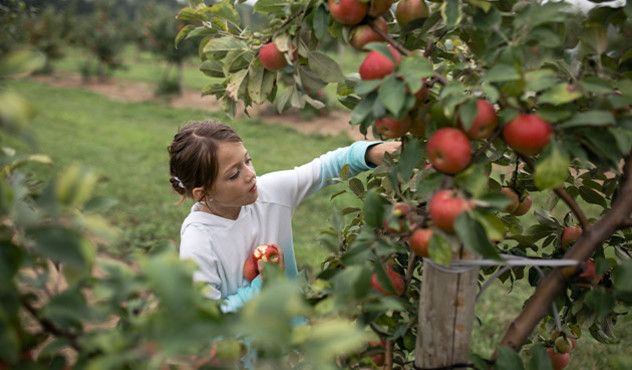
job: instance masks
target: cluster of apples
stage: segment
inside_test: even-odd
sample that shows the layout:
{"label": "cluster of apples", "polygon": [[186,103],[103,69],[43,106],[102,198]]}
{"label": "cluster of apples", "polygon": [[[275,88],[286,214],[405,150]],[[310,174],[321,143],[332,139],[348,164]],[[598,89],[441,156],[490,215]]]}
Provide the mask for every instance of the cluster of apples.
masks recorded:
{"label": "cluster of apples", "polygon": [[577,341],[576,339],[556,331],[552,336],[550,340],[554,343],[552,347],[547,347],[546,351],[551,361],[552,366],[553,370],[561,370],[567,367],[570,361],[570,352],[576,347]]}

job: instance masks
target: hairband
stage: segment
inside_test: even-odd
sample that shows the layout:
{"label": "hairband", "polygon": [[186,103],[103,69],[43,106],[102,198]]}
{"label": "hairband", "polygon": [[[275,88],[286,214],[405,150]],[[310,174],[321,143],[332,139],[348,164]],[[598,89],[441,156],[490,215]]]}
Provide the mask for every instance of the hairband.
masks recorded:
{"label": "hairband", "polygon": [[173,176],[173,180],[174,178],[177,182],[179,187],[183,189],[185,189],[185,187],[181,180],[176,176]]}

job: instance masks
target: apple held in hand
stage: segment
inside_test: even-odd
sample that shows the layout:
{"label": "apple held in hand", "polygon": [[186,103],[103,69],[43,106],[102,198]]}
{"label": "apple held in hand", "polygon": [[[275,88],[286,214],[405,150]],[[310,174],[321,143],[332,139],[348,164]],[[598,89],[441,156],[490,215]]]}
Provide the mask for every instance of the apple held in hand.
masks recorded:
{"label": "apple held in hand", "polygon": [[541,118],[534,114],[520,114],[515,118],[504,126],[503,131],[503,135],[504,139],[511,148],[518,153],[526,155],[535,155],[540,153],[550,141],[552,134],[552,128],[550,124]]}
{"label": "apple held in hand", "polygon": [[492,135],[498,124],[498,117],[491,103],[486,100],[480,99],[477,102],[477,113],[468,130],[465,130],[463,122],[461,121],[460,114],[457,118],[459,125],[465,132],[470,139],[475,140],[481,140],[487,138]]}
{"label": "apple held in hand", "polygon": [[471,158],[471,143],[465,134],[461,131],[455,128],[448,127],[439,129],[432,134],[427,145],[427,150],[429,158],[433,166],[444,173],[451,174],[455,174],[461,172],[469,165]]}
{"label": "apple held in hand", "polygon": [[377,51],[373,50],[369,52],[359,67],[359,73],[362,80],[370,80],[381,79],[393,72],[394,68],[401,61],[401,55],[393,46],[389,44],[388,47],[395,59],[395,62],[385,55]]}
{"label": "apple held in hand", "polygon": [[280,247],[275,244],[271,243],[269,244],[263,244],[256,247],[251,257],[247,259],[244,265],[243,270],[244,277],[251,282],[260,272],[258,266],[259,261],[272,263],[279,264],[281,260],[280,253]]}
{"label": "apple held in hand", "polygon": [[328,0],[329,11],[332,17],[338,22],[345,25],[352,25],[360,23],[366,15],[369,7],[367,2],[363,2],[359,0]]}
{"label": "apple held in hand", "polygon": [[395,293],[388,292],[379,284],[379,280],[377,274],[375,273],[372,274],[371,284],[373,288],[379,292],[384,295],[392,295],[394,294],[399,295],[403,294],[405,287],[405,282],[403,276],[395,271],[390,266],[386,266],[385,270],[387,274],[394,289]]}
{"label": "apple held in hand", "polygon": [[458,196],[454,190],[449,189],[440,191],[433,196],[429,204],[429,210],[430,218],[437,227],[446,232],[452,233],[455,231],[454,226],[454,222],[458,215],[462,212],[470,210],[472,206],[470,202]]}
{"label": "apple held in hand", "polygon": [[375,127],[379,134],[386,138],[399,138],[405,135],[409,130],[411,126],[411,117],[407,114],[403,119],[399,120],[394,118],[388,117],[379,118],[375,120]]}

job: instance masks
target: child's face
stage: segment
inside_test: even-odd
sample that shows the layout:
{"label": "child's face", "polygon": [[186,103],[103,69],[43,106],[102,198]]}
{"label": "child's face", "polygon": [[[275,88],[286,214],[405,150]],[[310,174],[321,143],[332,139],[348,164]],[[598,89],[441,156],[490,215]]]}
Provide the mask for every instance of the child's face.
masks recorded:
{"label": "child's face", "polygon": [[223,142],[218,148],[218,175],[212,189],[209,193],[209,197],[212,198],[211,204],[213,209],[219,210],[223,208],[238,208],[255,202],[258,196],[256,181],[256,174],[248,152],[241,142]]}

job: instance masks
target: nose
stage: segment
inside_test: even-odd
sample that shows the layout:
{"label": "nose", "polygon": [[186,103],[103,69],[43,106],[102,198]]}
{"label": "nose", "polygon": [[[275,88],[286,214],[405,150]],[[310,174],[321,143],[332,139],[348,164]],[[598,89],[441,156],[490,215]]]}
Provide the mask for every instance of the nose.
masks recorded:
{"label": "nose", "polygon": [[249,182],[253,181],[256,176],[256,172],[253,166],[247,166],[246,169],[247,172],[246,172],[248,176],[246,177],[248,181]]}

